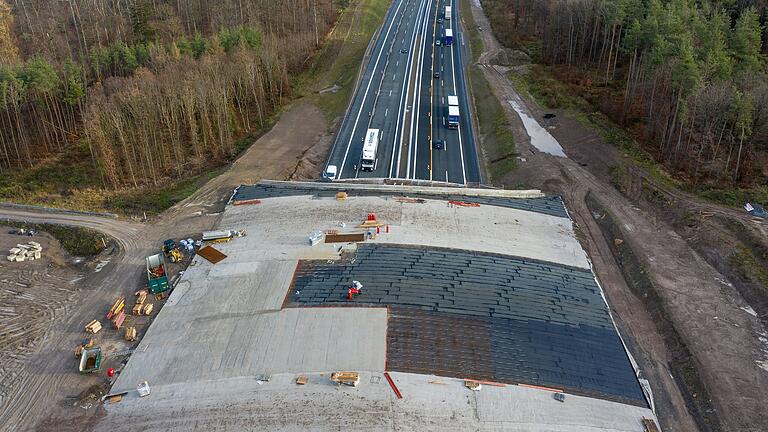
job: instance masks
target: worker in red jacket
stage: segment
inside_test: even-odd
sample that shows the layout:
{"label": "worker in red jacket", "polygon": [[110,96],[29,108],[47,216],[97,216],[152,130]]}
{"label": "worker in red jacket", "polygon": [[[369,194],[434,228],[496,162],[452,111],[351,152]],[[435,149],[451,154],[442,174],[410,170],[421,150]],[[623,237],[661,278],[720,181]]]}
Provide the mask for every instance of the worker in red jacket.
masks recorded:
{"label": "worker in red jacket", "polygon": [[353,300],[353,295],[357,295],[361,294],[361,293],[363,286],[360,282],[355,280],[352,284],[348,291],[348,296],[349,300]]}

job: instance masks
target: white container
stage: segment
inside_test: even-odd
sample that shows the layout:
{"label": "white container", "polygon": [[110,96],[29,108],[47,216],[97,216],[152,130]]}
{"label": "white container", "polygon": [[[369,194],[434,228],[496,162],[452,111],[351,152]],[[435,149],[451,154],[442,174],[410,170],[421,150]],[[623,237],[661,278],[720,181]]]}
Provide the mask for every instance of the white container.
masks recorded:
{"label": "white container", "polygon": [[323,239],[323,233],[320,231],[316,231],[312,233],[311,233],[309,237],[309,241],[311,246],[314,246],[320,243]]}
{"label": "white container", "polygon": [[144,381],[137,386],[137,390],[139,394],[140,397],[144,397],[150,395],[151,391],[150,387],[147,381]]}

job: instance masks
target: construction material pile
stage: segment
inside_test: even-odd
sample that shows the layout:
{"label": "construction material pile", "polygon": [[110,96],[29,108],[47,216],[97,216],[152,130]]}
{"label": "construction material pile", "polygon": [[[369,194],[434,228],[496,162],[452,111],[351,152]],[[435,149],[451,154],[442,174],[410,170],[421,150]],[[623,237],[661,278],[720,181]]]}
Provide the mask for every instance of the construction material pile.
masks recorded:
{"label": "construction material pile", "polygon": [[35,260],[41,258],[42,248],[41,244],[34,241],[30,241],[26,244],[17,244],[15,248],[10,249],[7,258],[8,261],[15,262],[19,262]]}

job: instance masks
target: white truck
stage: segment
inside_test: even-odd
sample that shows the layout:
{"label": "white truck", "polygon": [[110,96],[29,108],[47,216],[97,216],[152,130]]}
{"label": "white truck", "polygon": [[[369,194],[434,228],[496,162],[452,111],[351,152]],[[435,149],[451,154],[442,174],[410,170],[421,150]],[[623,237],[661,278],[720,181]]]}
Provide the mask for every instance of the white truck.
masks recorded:
{"label": "white truck", "polygon": [[372,171],[376,168],[377,160],[377,153],[379,141],[379,129],[368,129],[364,141],[361,162],[361,169],[364,171]]}
{"label": "white truck", "polygon": [[451,6],[445,6],[445,20],[450,20],[451,18],[451,14],[452,10]]}
{"label": "white truck", "polygon": [[448,97],[448,125],[447,125],[449,129],[457,129],[459,125],[460,116],[459,103],[458,96],[452,95]]}
{"label": "white truck", "polygon": [[449,46],[451,46],[453,42],[453,34],[452,29],[449,28],[445,29],[444,45]]}

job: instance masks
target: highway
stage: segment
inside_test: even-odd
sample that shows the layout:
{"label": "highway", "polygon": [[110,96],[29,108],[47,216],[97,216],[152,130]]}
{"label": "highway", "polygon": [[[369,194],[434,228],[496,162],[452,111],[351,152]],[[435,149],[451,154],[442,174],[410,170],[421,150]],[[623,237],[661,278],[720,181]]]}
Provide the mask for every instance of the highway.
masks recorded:
{"label": "highway", "polygon": [[[455,0],[394,0],[370,46],[366,62],[326,164],[337,166],[339,179],[372,178],[396,178],[429,180],[462,184],[481,182],[479,164],[471,118],[464,68],[468,48],[458,22],[458,6]],[[361,166],[363,140],[368,129],[380,129],[380,137],[375,168],[371,171],[362,171]],[[461,116],[458,129],[447,129],[448,95],[458,95]],[[453,29],[453,45],[445,46],[445,28]],[[445,6],[451,6],[452,12],[449,20],[445,19]],[[435,140],[443,140],[442,148],[437,150],[433,144]]]}

